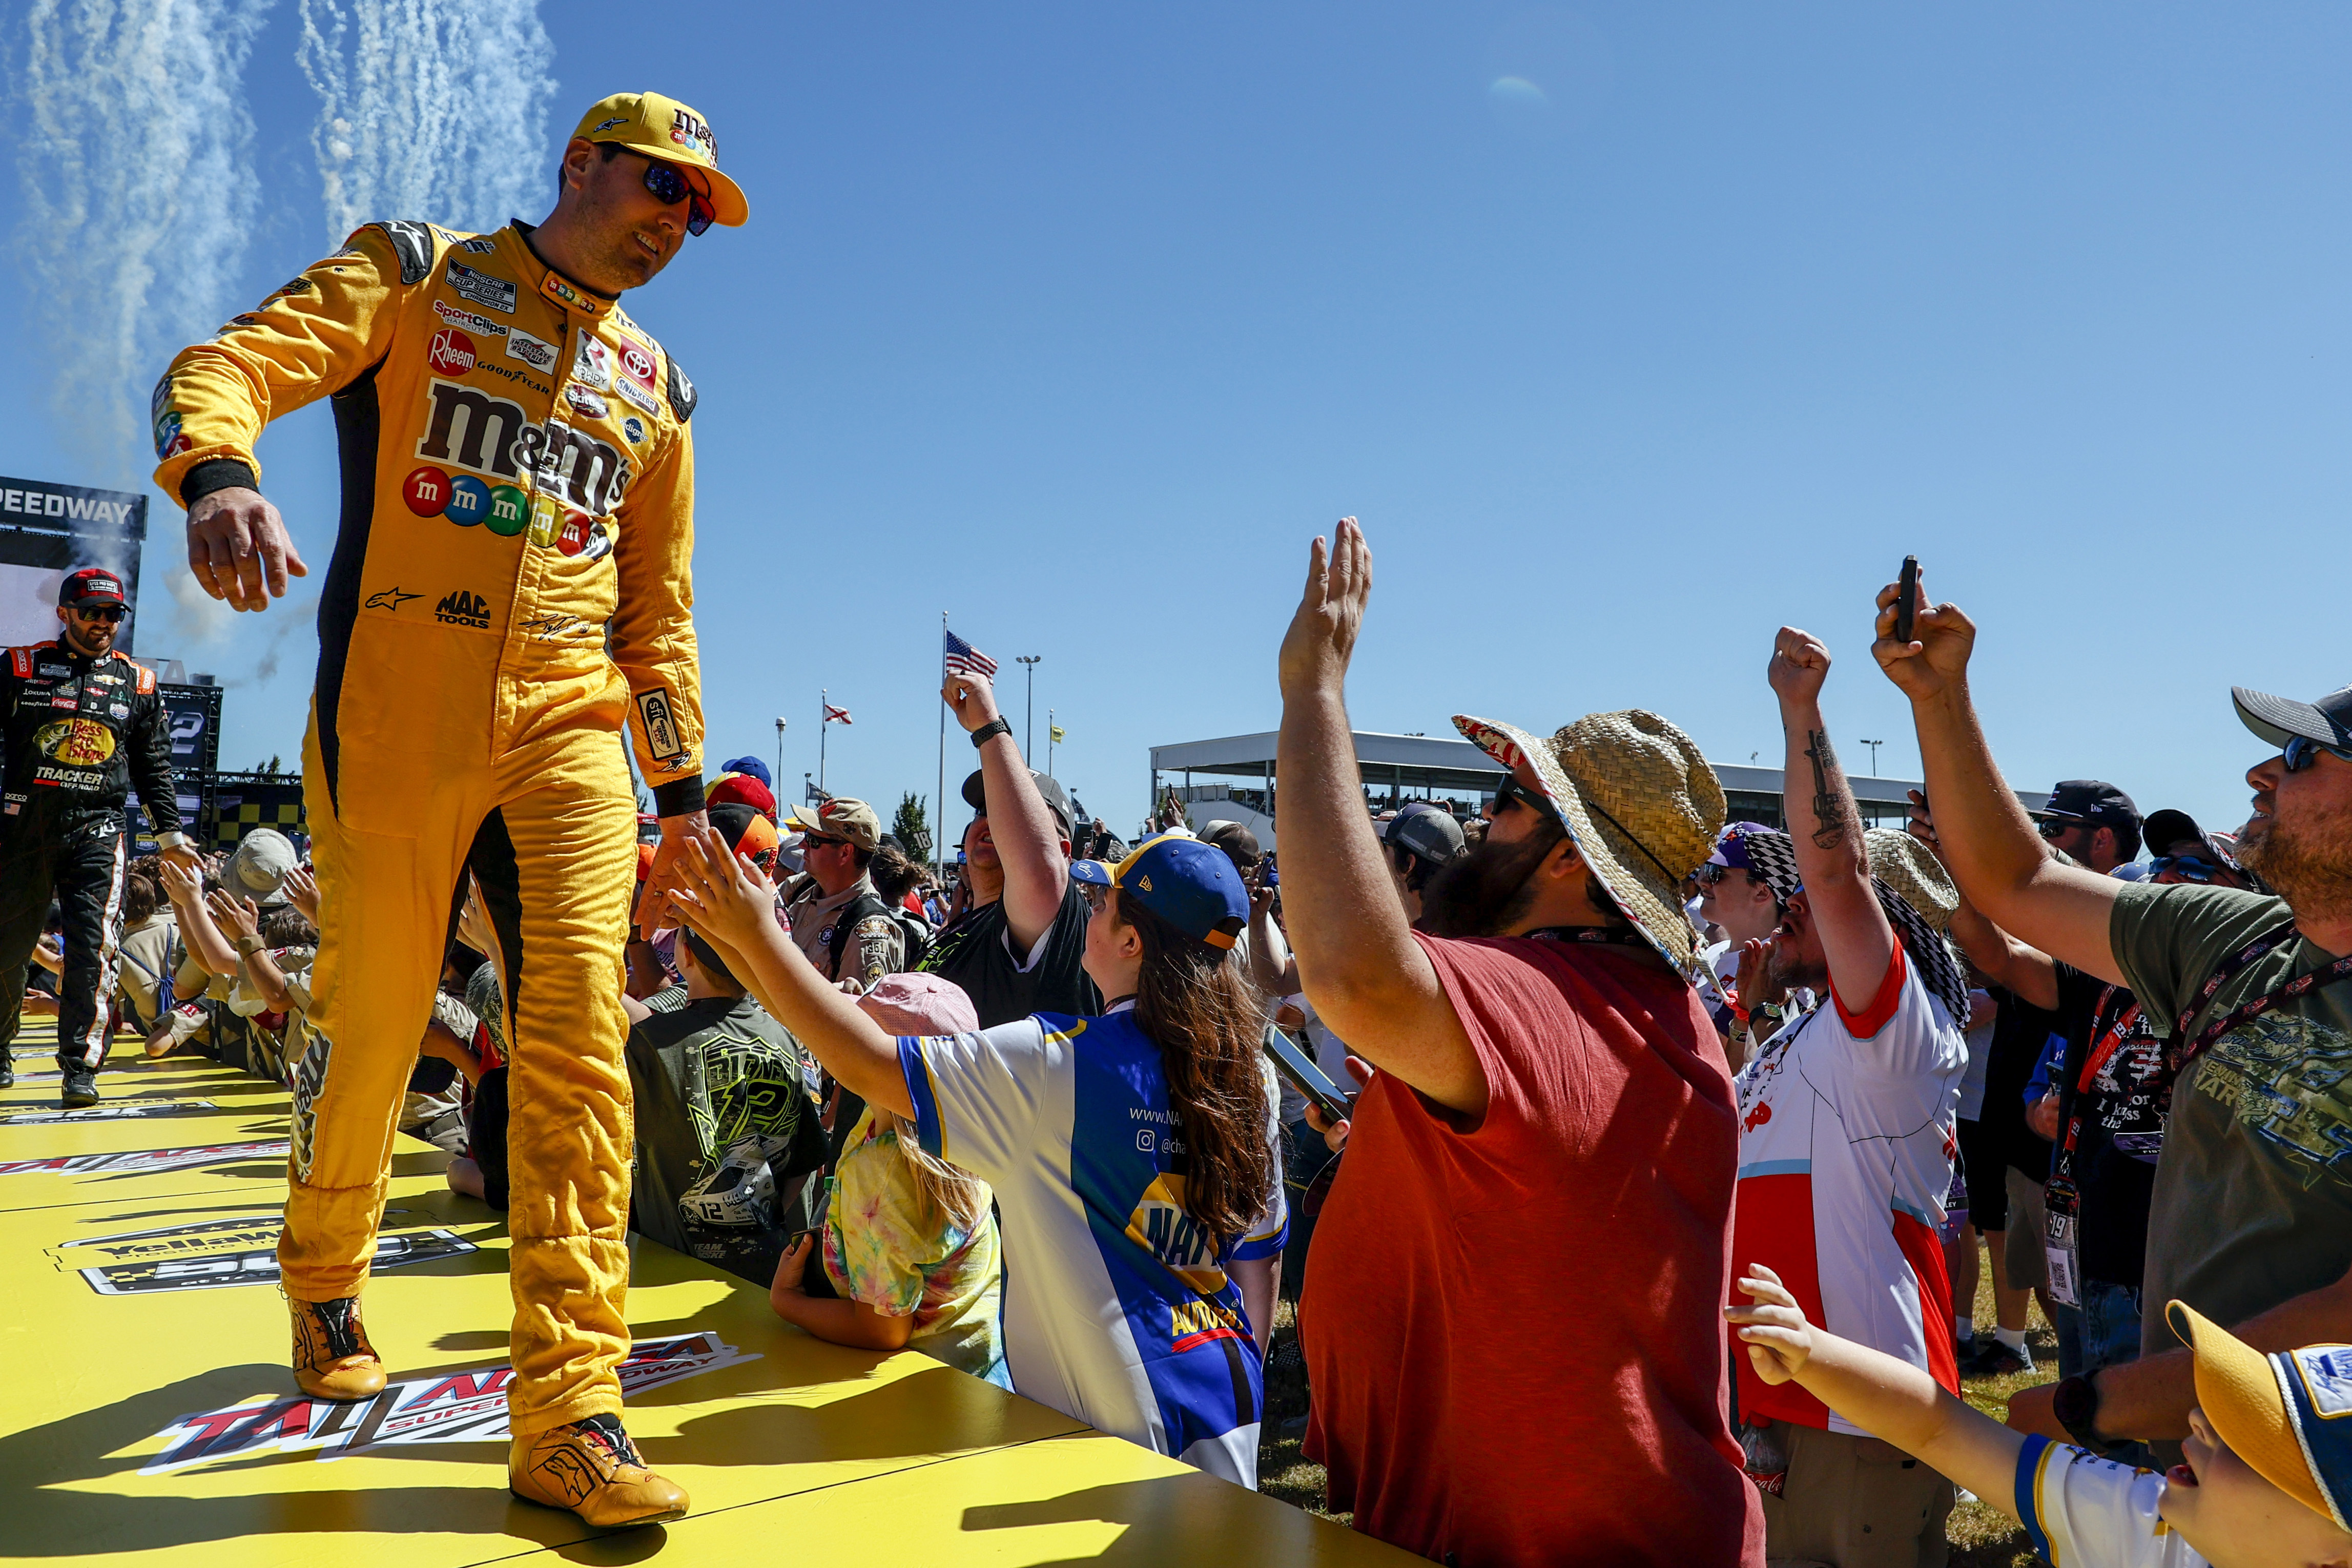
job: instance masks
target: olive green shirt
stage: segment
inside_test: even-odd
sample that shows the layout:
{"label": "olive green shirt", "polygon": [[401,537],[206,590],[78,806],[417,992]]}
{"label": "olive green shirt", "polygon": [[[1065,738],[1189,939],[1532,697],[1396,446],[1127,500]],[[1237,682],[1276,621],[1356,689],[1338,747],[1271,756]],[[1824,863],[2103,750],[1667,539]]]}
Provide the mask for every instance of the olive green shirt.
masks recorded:
{"label": "olive green shirt", "polygon": [[[2233,1326],[2295,1297],[2334,1283],[2352,1268],[2352,977],[2309,992],[2238,1026],[2218,1038],[2176,1083],[2150,1205],[2143,1310],[2143,1349],[2149,1353],[2176,1346],[2162,1305],[2177,1298],[2222,1325]],[[2121,887],[2111,920],[2112,952],[2134,994],[2168,1027],[2223,961],[2292,917],[2284,900],[2231,889],[2140,883]],[[2213,1019],[2336,957],[2296,934],[2232,976],[2190,1023],[2191,1039]]]}

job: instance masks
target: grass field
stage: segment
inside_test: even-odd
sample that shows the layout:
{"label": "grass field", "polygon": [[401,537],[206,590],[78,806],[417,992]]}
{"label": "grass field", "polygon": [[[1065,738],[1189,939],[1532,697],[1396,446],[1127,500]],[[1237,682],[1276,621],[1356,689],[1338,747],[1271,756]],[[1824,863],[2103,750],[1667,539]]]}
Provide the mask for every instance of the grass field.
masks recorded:
{"label": "grass field", "polygon": [[[1297,1352],[1293,1304],[1285,1300],[1278,1309],[1265,1384],[1265,1413],[1259,1459],[1260,1490],[1268,1496],[1344,1523],[1350,1516],[1327,1509],[1324,1468],[1305,1460],[1300,1450],[1307,1394],[1304,1364]],[[2039,1563],[2020,1526],[1985,1503],[1962,1501],[1949,1518],[1947,1535],[1952,1548],[1948,1568],[2031,1568]],[[2029,1310],[2028,1342],[2037,1365],[2033,1373],[1967,1380],[1962,1392],[1972,1405],[1997,1419],[2003,1417],[2008,1398],[2017,1390],[2056,1379],[2056,1338],[2036,1306]],[[1994,1320],[1989,1268],[1979,1287],[1977,1321],[1989,1324]]]}

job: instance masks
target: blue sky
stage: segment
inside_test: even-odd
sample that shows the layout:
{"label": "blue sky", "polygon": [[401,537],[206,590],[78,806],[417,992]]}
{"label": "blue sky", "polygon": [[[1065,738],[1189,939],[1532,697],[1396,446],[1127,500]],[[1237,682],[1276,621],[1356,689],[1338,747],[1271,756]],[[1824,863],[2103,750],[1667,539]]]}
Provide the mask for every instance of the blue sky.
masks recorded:
{"label": "blue sky", "polygon": [[[1837,658],[1825,706],[1850,763],[1916,776],[1907,710],[1867,658],[1869,597],[1908,552],[1981,623],[1979,692],[2001,763],[2021,788],[2085,773],[2233,826],[2260,748],[2231,715],[2232,682],[2306,698],[2345,683],[2347,163],[2352,14],[2337,8],[1593,6],[1364,5],[567,7],[548,17],[559,89],[542,162],[582,107],[608,90],[656,87],[701,109],[754,205],[752,226],[703,237],[630,307],[699,384],[698,623],[713,756],[774,750],[773,718],[788,716],[787,774],[815,767],[818,688],[857,718],[832,733],[830,784],[888,805],[934,778],[939,614],[1003,662],[1036,653],[1039,742],[1050,704],[1070,734],[1057,770],[1089,805],[1124,826],[1143,812],[1149,745],[1273,727],[1275,654],[1314,533],[1353,512],[1372,539],[1378,585],[1350,694],[1359,728],[1439,732],[1461,710],[1547,730],[1596,708],[1655,708],[1722,762],[1775,761],[1780,739],[1763,665],[1783,621],[1822,634]],[[295,756],[313,655],[309,624],[280,608],[202,644],[154,598],[140,643],[228,680],[224,763]],[[265,23],[249,69],[262,195],[238,308],[324,248],[289,5]],[[18,258],[0,318],[1,471],[68,479]],[[277,426],[263,447],[270,490],[322,569],[334,510],[331,430],[318,408]],[[156,497],[150,592],[177,544],[177,510]]]}

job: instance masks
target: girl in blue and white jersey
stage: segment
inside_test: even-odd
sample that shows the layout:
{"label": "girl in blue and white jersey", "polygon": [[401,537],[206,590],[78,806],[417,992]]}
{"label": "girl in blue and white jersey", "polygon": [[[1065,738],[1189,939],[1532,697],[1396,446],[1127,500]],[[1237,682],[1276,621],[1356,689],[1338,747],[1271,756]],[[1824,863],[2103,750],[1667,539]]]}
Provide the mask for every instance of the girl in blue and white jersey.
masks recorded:
{"label": "girl in blue and white jersey", "polygon": [[1244,1296],[1267,1303],[1286,1226],[1276,1147],[1275,1105],[1265,1091],[1260,1004],[1229,955],[1249,916],[1249,897],[1224,853],[1181,833],[1150,839],[1116,867],[1081,860],[1070,868],[1092,903],[1083,963],[1110,1003],[1094,1018],[1042,1014],[958,1037],[893,1038],[809,964],[774,920],[772,886],[712,833],[692,840],[674,900],[686,921],[849,1091],[914,1123],[923,1150],[987,1181],[997,1195],[1005,1263],[1003,1346],[1015,1391],[1066,1414],[1244,1485],[1255,1486],[1263,1380],[1262,1345]]}

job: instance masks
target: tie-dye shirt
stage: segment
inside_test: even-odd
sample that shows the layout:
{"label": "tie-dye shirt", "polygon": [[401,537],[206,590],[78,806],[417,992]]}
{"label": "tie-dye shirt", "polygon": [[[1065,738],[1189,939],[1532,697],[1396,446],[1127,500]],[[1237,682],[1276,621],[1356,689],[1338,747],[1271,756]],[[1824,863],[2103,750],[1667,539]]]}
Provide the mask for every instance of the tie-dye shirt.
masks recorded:
{"label": "tie-dye shirt", "polygon": [[886,1316],[913,1317],[909,1348],[1010,1390],[1000,1333],[1001,1253],[998,1229],[983,1189],[979,1224],[968,1230],[921,1190],[910,1163],[899,1153],[897,1131],[880,1125],[868,1109],[843,1152],[831,1182],[824,1244],[824,1267],[836,1291]]}

